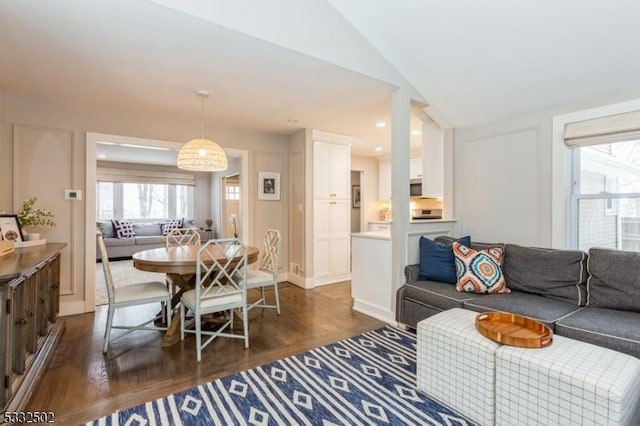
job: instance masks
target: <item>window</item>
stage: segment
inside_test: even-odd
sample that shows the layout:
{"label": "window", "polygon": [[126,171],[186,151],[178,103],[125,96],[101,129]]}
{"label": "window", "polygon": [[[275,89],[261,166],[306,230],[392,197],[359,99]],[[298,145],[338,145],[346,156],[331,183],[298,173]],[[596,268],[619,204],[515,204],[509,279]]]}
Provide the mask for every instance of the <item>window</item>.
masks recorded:
{"label": "window", "polygon": [[575,247],[585,250],[595,246],[627,250],[640,251],[640,140],[627,141],[577,147],[573,149],[573,186],[571,204],[571,236]]}
{"label": "window", "polygon": [[229,183],[227,181],[226,188],[226,200],[240,200],[240,188],[239,184],[235,184]]}
{"label": "window", "polygon": [[116,218],[139,219],[158,219],[176,217],[193,218],[194,212],[194,185],[143,183],[109,182],[97,182],[97,216],[99,220],[107,220]]}

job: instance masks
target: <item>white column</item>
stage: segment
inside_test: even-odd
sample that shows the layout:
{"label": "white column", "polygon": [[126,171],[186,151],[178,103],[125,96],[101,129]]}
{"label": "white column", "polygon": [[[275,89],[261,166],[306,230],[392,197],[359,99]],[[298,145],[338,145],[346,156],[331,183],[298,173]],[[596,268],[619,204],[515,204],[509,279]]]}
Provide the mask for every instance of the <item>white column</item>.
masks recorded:
{"label": "white column", "polygon": [[392,95],[392,107],[391,188],[392,221],[391,234],[392,254],[391,258],[392,266],[392,295],[390,310],[395,313],[395,291],[404,283],[404,267],[407,261],[407,234],[409,230],[410,209],[409,204],[409,173],[410,151],[410,98],[405,88],[398,88]]}

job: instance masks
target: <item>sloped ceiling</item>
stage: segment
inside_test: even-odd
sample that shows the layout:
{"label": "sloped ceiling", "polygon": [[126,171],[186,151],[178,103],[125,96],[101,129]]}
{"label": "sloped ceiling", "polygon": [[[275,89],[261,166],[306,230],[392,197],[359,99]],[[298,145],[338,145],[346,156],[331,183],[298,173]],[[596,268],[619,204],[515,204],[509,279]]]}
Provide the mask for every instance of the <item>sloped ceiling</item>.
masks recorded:
{"label": "sloped ceiling", "polygon": [[365,4],[358,0],[329,0],[405,77],[452,126],[466,126],[490,122],[500,118],[553,105],[584,101],[616,102],[640,97],[640,56],[637,49],[640,44],[640,2],[631,0],[598,1],[594,0],[543,0],[529,1],[495,0],[486,1],[466,0],[441,1],[433,0],[369,0]]}
{"label": "sloped ceiling", "polygon": [[[450,126],[469,126],[552,105],[594,99],[608,103],[640,97],[640,56],[636,52],[640,39],[640,1],[618,0],[609,2],[568,0],[508,1],[367,0],[272,0],[263,3],[252,0],[155,0],[149,1],[101,0],[0,1],[0,90],[106,104],[136,110],[160,109],[186,115],[200,112],[195,90],[204,89],[212,93],[206,109],[209,123],[283,134],[307,127],[355,136],[354,153],[380,156],[389,153],[389,128],[380,130],[372,124],[379,120],[389,120],[390,93],[400,85],[410,88],[412,97],[428,102],[431,114]],[[373,152],[377,145],[384,145],[383,152]]]}

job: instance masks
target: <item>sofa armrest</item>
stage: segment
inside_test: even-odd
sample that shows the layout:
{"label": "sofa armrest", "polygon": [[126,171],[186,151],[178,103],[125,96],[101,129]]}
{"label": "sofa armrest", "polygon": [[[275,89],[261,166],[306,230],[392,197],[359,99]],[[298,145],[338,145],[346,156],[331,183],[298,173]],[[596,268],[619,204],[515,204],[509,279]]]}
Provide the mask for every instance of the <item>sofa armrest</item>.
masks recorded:
{"label": "sofa armrest", "polygon": [[415,264],[413,265],[409,265],[405,266],[404,272],[405,276],[405,283],[413,283],[417,281],[418,280],[419,270],[419,264]]}

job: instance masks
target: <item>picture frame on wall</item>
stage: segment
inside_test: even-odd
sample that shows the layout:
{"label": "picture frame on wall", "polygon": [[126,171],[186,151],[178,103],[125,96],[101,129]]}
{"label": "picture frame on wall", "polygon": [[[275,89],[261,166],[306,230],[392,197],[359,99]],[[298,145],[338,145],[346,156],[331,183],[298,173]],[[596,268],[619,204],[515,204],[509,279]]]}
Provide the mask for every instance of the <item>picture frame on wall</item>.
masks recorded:
{"label": "picture frame on wall", "polygon": [[352,207],[355,208],[360,208],[361,206],[361,186],[359,185],[352,185]]}
{"label": "picture frame on wall", "polygon": [[280,173],[276,172],[258,171],[258,200],[280,200]]}
{"label": "picture frame on wall", "polygon": [[19,223],[18,216],[13,214],[0,214],[0,234],[4,240],[12,241],[16,242],[20,242],[24,241],[24,236],[23,236],[21,227]]}

